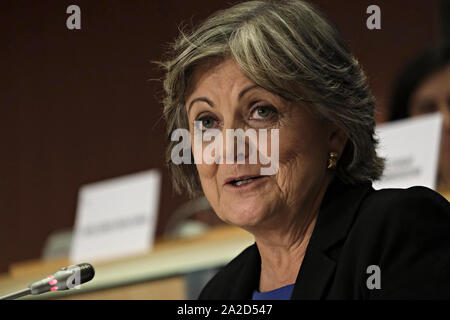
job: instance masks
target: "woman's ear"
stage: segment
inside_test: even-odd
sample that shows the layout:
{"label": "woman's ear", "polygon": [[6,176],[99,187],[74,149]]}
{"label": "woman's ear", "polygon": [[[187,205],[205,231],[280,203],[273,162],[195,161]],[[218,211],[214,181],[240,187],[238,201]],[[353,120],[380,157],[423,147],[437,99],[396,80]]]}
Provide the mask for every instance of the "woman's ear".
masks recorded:
{"label": "woman's ear", "polygon": [[342,155],[343,151],[348,140],[348,136],[346,131],[339,127],[333,124],[330,125],[329,144],[329,151],[332,152],[337,152],[339,157]]}

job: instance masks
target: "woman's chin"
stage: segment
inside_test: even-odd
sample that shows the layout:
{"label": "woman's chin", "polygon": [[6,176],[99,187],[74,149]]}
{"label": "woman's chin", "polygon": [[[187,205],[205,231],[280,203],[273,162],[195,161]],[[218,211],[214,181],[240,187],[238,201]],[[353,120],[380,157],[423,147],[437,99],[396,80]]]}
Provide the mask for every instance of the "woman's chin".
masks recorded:
{"label": "woman's chin", "polygon": [[226,206],[222,211],[221,218],[226,222],[239,227],[244,228],[248,227],[249,228],[259,224],[263,220],[267,213],[268,208],[263,205],[262,201],[258,202],[248,201],[250,202],[238,201],[232,201],[228,203],[227,202]]}

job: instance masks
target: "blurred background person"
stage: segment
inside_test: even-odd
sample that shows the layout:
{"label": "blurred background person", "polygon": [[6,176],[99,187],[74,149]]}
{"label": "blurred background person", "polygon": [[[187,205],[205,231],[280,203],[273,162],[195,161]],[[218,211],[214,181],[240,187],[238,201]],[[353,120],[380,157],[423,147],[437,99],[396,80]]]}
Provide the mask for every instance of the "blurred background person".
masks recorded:
{"label": "blurred background person", "polygon": [[450,43],[446,42],[442,42],[424,51],[406,66],[399,76],[394,88],[390,109],[390,121],[398,120],[410,117],[414,117],[430,113],[440,112],[443,119],[437,183],[437,189],[446,189],[450,188]]}

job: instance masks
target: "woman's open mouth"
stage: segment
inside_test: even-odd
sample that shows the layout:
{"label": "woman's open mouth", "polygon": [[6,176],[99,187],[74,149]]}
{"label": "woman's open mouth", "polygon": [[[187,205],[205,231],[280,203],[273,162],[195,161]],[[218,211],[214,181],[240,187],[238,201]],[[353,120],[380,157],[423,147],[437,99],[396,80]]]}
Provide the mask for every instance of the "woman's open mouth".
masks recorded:
{"label": "woman's open mouth", "polygon": [[241,189],[247,187],[248,187],[259,184],[265,180],[266,176],[255,176],[251,177],[245,177],[229,180],[225,185],[232,188],[237,189]]}

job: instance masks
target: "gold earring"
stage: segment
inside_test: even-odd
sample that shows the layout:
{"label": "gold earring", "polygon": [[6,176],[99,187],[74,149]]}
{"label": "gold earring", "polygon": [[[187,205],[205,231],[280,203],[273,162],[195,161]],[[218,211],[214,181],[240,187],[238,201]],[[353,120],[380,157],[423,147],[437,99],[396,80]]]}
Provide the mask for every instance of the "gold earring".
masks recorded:
{"label": "gold earring", "polygon": [[330,151],[328,160],[328,164],[327,168],[330,169],[336,169],[337,163],[338,154],[335,152],[331,152]]}

